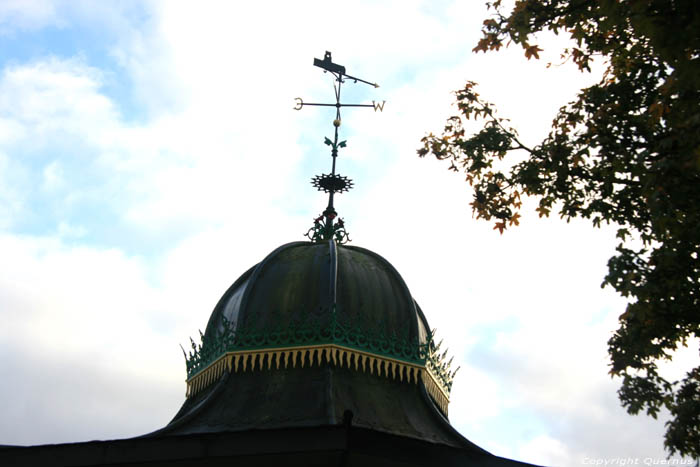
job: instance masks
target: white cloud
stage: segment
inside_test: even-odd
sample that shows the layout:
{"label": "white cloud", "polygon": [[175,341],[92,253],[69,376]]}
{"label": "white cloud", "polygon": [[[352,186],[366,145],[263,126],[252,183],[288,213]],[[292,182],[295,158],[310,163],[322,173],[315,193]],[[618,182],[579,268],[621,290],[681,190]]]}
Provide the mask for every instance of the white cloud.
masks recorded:
{"label": "white cloud", "polygon": [[567,448],[561,441],[550,437],[546,435],[539,435],[520,448],[517,459],[525,461],[538,462],[542,459],[548,459],[548,465],[558,465],[556,466],[570,465],[572,461]]}
{"label": "white cloud", "polygon": [[81,59],[63,59],[52,57],[29,64],[11,66],[4,69],[0,89],[0,111],[6,115],[10,114],[15,122],[25,125],[31,125],[34,131],[29,137],[36,138],[38,133],[64,130],[63,131],[80,134],[84,137],[91,138],[92,129],[111,124],[116,117],[113,105],[108,99],[97,92],[101,83],[101,73],[95,68],[85,65]]}
{"label": "white cloud", "polygon": [[87,233],[87,229],[80,225],[73,225],[66,222],[59,222],[58,229],[57,233],[59,238],[77,238],[84,237]]}
{"label": "white cloud", "polygon": [[48,0],[5,0],[0,5],[0,34],[8,34],[16,32],[18,30],[30,30],[37,29],[49,25],[61,25],[63,21],[60,21],[56,12],[55,2]]}
{"label": "white cloud", "polygon": [[[159,327],[157,317],[164,314],[158,290],[148,284],[146,268],[140,258],[128,257],[116,250],[69,246],[50,238],[21,237],[0,235],[0,251],[5,264],[13,265],[0,271],[0,319],[12,326],[3,326],[0,332],[4,361],[14,369],[11,384],[3,385],[3,412],[6,416],[0,436],[6,443],[30,443],[54,441],[73,441],[117,434],[124,436],[136,427],[155,426],[146,418],[150,415],[162,419],[179,398],[166,388],[181,379],[181,362],[173,358],[178,348]],[[154,404],[143,418],[133,411],[127,420],[120,412],[128,406],[137,407],[142,404],[144,383],[170,403]],[[109,419],[122,421],[122,426],[99,425]],[[56,431],[55,426],[67,422],[72,427]]]}
{"label": "white cloud", "polygon": [[11,159],[5,154],[0,151],[0,228],[6,228],[12,224],[15,217],[20,210],[22,204],[23,194],[17,187],[17,175],[15,171]]}
{"label": "white cloud", "polygon": [[42,188],[47,191],[53,192],[65,186],[65,178],[61,167],[59,161],[53,161],[44,167],[43,174],[43,184]]}

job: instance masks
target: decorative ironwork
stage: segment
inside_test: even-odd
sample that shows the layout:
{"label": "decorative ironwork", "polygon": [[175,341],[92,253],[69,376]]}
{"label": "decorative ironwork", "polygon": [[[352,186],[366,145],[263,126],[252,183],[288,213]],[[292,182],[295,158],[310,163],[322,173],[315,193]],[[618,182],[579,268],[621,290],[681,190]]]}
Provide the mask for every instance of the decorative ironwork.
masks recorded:
{"label": "decorative ironwork", "polygon": [[309,229],[305,235],[313,242],[321,242],[333,239],[339,244],[344,244],[351,241],[348,233],[345,229],[344,219],[340,218],[335,223],[327,221],[327,218],[322,215],[314,219],[314,225]]}
{"label": "decorative ironwork", "polygon": [[[346,147],[346,141],[338,141],[339,129],[341,125],[341,107],[371,107],[382,112],[386,101],[378,102],[372,101],[372,104],[346,104],[340,102],[341,85],[348,79],[356,83],[361,82],[378,88],[379,85],[347,74],[344,66],[332,62],[331,52],[326,51],[323,60],[314,58],[314,65],[323,69],[324,73],[329,72],[334,78],[335,103],[311,103],[305,102],[299,97],[295,98],[294,110],[300,110],[305,106],[323,106],[336,108],[336,115],[333,121],[334,131],[334,139],[325,138],[324,143],[331,147],[332,165],[331,173],[314,177],[311,182],[316,188],[329,194],[329,201],[320,221],[316,219],[313,226],[306,234],[312,241],[317,242],[340,237],[346,242],[350,240],[345,231],[341,219],[335,220],[337,216],[334,206],[334,194],[350,190],[353,185],[350,179],[336,174],[336,160],[339,149]],[[342,224],[336,227],[334,223]]]}
{"label": "decorative ironwork", "polygon": [[[407,377],[416,370],[425,370],[427,374],[421,376],[432,395],[446,414],[453,378],[459,369],[450,370],[452,359],[447,360],[447,350],[439,353],[442,342],[435,344],[435,330],[427,332],[426,342],[421,344],[410,338],[407,326],[401,335],[381,329],[368,329],[359,322],[339,319],[334,306],[328,314],[300,313],[296,321],[284,323],[278,319],[269,321],[278,323],[263,329],[254,325],[260,321],[250,317],[251,325],[239,323],[234,324],[222,317],[223,324],[220,330],[212,335],[203,335],[200,330],[201,343],[197,345],[191,338],[192,350],[186,358],[189,395],[191,382],[197,389],[207,385],[223,373],[224,366],[222,356],[236,356],[235,365],[238,370],[238,358],[243,356],[243,370],[250,356],[252,368],[258,356],[261,369],[265,356],[268,370],[272,364],[272,357],[276,358],[275,366],[279,368],[281,358],[285,357],[285,368],[290,354],[294,363],[298,353],[302,352],[302,366],[305,352],[323,350],[344,352],[348,355],[355,355],[354,365],[356,370],[360,357],[364,370],[366,356],[370,359],[370,372],[377,360],[377,373],[381,372],[382,364],[388,377],[390,368],[399,368],[399,378],[405,372]],[[350,356],[345,360],[350,367]],[[228,360],[229,372],[232,361]],[[331,360],[326,352],[326,361]],[[332,363],[337,363],[335,355]],[[313,354],[309,357],[313,363]]]}
{"label": "decorative ironwork", "polygon": [[347,177],[335,174],[324,174],[320,176],[314,176],[312,179],[312,185],[320,191],[328,193],[332,191],[336,193],[348,192],[353,186],[353,181]]}

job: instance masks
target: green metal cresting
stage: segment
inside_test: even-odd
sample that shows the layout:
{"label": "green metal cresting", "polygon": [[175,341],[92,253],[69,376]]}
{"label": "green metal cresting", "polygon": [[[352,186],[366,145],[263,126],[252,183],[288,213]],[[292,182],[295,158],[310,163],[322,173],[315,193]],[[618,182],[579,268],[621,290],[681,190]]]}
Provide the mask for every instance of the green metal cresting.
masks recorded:
{"label": "green metal cresting", "polygon": [[192,351],[186,357],[187,374],[188,379],[194,377],[227,352],[246,350],[257,350],[283,348],[306,347],[312,345],[335,344],[406,362],[423,366],[431,371],[449,393],[456,370],[450,371],[452,359],[446,360],[447,350],[439,354],[441,343],[436,344],[434,340],[434,331],[429,332],[426,343],[422,344],[410,339],[407,332],[400,335],[383,331],[369,331],[354,323],[340,321],[334,307],[329,314],[314,316],[310,313],[302,313],[304,320],[277,325],[268,329],[261,329],[255,326],[234,325],[223,316],[223,328],[213,336],[205,336],[200,332],[201,342],[198,346],[191,338]]}

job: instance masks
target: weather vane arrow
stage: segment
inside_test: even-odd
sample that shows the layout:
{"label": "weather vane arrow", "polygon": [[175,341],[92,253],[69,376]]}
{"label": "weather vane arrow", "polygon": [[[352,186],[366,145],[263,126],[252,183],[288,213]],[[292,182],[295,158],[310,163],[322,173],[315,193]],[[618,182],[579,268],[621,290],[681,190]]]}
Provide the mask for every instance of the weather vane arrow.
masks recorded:
{"label": "weather vane arrow", "polygon": [[[342,107],[373,107],[375,111],[383,111],[386,101],[378,102],[373,100],[371,104],[346,104],[340,103],[340,85],[347,79],[351,80],[355,83],[360,82],[379,88],[378,84],[374,83],[346,74],[344,66],[332,62],[331,53],[326,50],[323,61],[314,57],[314,66],[324,69],[324,72],[331,72],[335,77],[335,81],[339,84],[335,87],[336,99],[336,103],[309,103],[305,102],[299,97],[295,98],[296,104],[294,107],[295,110],[300,110],[305,106],[326,106],[339,108]],[[337,116],[339,119],[339,109]]]}
{"label": "weather vane arrow", "polygon": [[313,227],[309,229],[306,235],[309,239],[315,242],[333,239],[340,243],[344,243],[350,240],[348,235],[344,228],[344,223],[342,219],[335,220],[337,213],[334,208],[334,194],[347,191],[353,187],[353,181],[346,177],[336,174],[336,160],[339,149],[346,147],[346,141],[338,141],[339,129],[341,122],[340,107],[373,107],[375,111],[383,111],[386,101],[378,102],[372,101],[372,104],[345,104],[340,102],[341,85],[347,80],[364,83],[378,89],[379,85],[347,74],[344,66],[332,62],[331,52],[326,51],[323,60],[315,58],[314,65],[323,69],[324,73],[329,72],[334,76],[335,103],[306,103],[300,98],[296,98],[295,110],[299,110],[305,106],[324,106],[336,108],[336,117],[333,122],[334,128],[334,136],[333,140],[326,137],[323,142],[331,147],[332,169],[330,173],[316,176],[312,179],[312,185],[319,190],[329,194],[328,205],[322,215],[315,219]]}

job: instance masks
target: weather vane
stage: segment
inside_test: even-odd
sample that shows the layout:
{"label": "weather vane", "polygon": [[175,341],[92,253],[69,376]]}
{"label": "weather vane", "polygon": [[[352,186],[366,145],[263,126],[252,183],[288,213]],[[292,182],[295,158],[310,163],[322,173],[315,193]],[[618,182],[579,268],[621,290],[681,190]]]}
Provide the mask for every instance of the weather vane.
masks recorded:
{"label": "weather vane", "polygon": [[338,155],[338,149],[346,147],[346,141],[338,141],[339,129],[341,122],[341,107],[373,107],[375,112],[383,110],[386,101],[378,102],[372,101],[372,104],[345,104],[340,102],[341,85],[348,79],[355,83],[360,82],[379,88],[378,84],[369,82],[346,74],[345,67],[332,62],[331,52],[325,51],[324,60],[314,59],[314,66],[324,69],[324,73],[330,72],[334,78],[335,103],[306,103],[300,98],[296,98],[295,110],[300,110],[305,106],[321,106],[336,107],[336,116],[333,121],[334,131],[334,139],[325,138],[324,143],[331,147],[332,165],[331,173],[319,175],[312,178],[312,185],[319,190],[329,194],[328,206],[321,215],[314,220],[314,226],[307,231],[306,235],[310,240],[317,242],[334,239],[339,243],[346,243],[350,240],[342,219],[337,219],[337,213],[334,208],[334,194],[347,191],[353,187],[352,180],[344,176],[336,174],[336,159]]}

